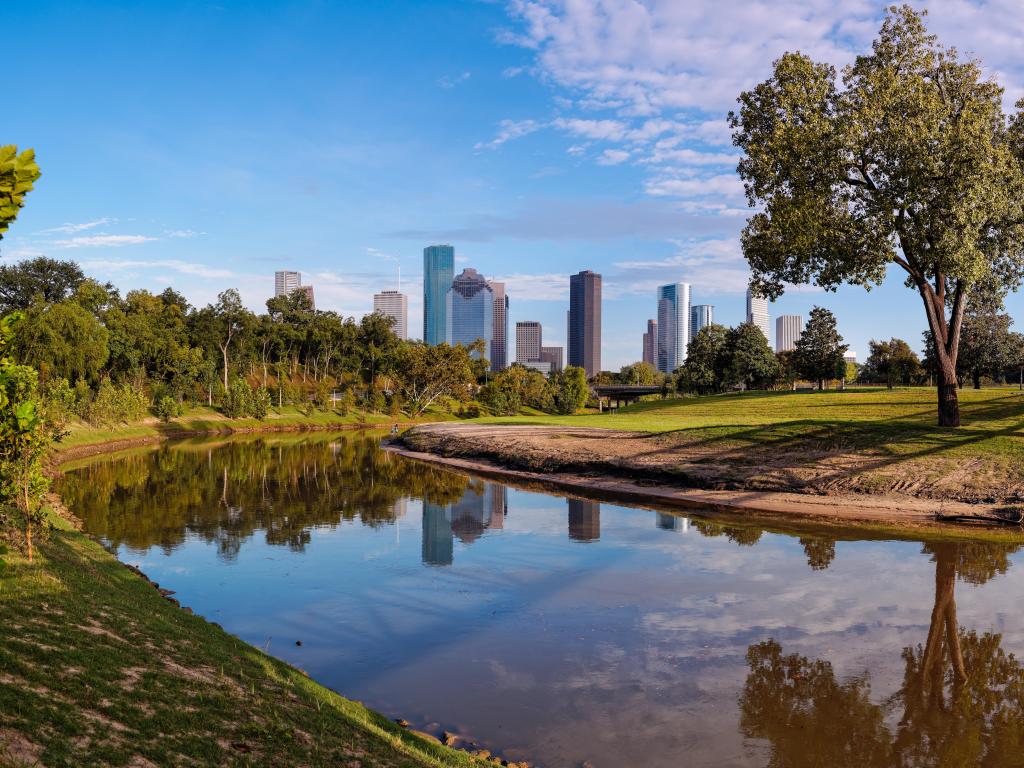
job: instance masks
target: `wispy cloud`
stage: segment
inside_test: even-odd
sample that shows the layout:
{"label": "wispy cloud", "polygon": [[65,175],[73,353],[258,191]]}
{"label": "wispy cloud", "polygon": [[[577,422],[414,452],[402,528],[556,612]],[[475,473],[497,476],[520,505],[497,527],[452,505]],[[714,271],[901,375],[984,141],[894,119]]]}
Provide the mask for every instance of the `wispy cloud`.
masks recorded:
{"label": "wispy cloud", "polygon": [[62,225],[40,231],[36,234],[72,234],[93,229],[107,224],[117,222],[114,218],[105,217],[93,221],[82,223],[66,223]]}
{"label": "wispy cloud", "polygon": [[143,235],[122,235],[96,234],[98,235],[81,236],[65,239],[52,241],[52,246],[61,249],[70,249],[87,247],[119,247],[127,245],[134,245],[157,240],[157,238]]}
{"label": "wispy cloud", "polygon": [[211,267],[204,264],[172,259],[142,260],[116,259],[88,259],[80,262],[84,268],[111,272],[129,270],[148,269],[169,269],[177,273],[211,279],[222,279],[238,277],[236,272],[227,269]]}
{"label": "wispy cloud", "polygon": [[612,149],[606,149],[597,159],[597,164],[609,166],[621,164],[630,158],[631,154],[628,150]]}
{"label": "wispy cloud", "polygon": [[511,140],[528,135],[542,128],[543,124],[531,119],[515,121],[506,119],[500,122],[498,132],[494,139],[488,142],[479,142],[473,147],[477,150],[488,149],[494,149]]}
{"label": "wispy cloud", "polygon": [[549,273],[543,274],[529,274],[515,273],[495,277],[495,281],[504,282],[509,295],[532,301],[565,301],[569,295],[569,275]]}
{"label": "wispy cloud", "polygon": [[452,76],[448,75],[443,76],[437,80],[437,84],[442,88],[447,89],[451,89],[464,82],[470,79],[471,75],[470,71],[465,71],[460,74]]}

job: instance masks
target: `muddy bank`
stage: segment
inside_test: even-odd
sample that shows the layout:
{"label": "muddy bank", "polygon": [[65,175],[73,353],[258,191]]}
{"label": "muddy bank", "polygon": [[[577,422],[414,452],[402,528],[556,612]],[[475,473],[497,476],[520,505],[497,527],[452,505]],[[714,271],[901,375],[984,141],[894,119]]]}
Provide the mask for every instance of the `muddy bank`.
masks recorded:
{"label": "muddy bank", "polygon": [[455,424],[418,425],[404,434],[398,450],[415,459],[442,461],[458,469],[541,486],[601,494],[610,499],[688,508],[713,506],[728,509],[816,518],[823,521],[884,523],[905,526],[933,525],[939,520],[1018,522],[1022,507],[1020,488],[1006,482],[998,466],[983,467],[978,460],[944,468],[935,458],[926,463],[875,456],[829,452],[816,456],[812,446],[798,453],[745,451],[742,455],[734,448],[696,445],[673,433],[655,434],[584,428]]}

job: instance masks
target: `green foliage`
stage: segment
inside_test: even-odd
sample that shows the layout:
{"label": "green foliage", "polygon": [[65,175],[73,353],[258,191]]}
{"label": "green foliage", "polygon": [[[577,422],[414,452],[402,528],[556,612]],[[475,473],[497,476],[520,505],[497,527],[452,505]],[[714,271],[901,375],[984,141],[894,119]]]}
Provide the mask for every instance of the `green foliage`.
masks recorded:
{"label": "green foliage", "polygon": [[84,379],[95,382],[108,358],[108,331],[93,315],[73,300],[67,300],[54,304],[35,304],[26,312],[24,321],[20,323],[12,346],[20,359],[36,368],[47,378],[54,376],[71,380]]}
{"label": "green foliage", "polygon": [[657,379],[657,372],[653,366],[645,362],[637,362],[620,368],[619,379],[623,385],[640,386],[651,386],[655,384]]}
{"label": "green foliage", "polygon": [[445,344],[432,346],[421,343],[410,343],[400,347],[397,356],[397,369],[401,372],[400,395],[409,408],[410,415],[416,416],[422,413],[433,404],[447,398],[464,402],[476,381],[468,349],[460,345],[452,346]]}
{"label": "green foliage", "polygon": [[844,69],[839,88],[834,67],[791,52],[776,60],[772,77],[739,96],[740,110],[729,115],[735,143],[744,154],[739,166],[750,204],[762,209],[749,219],[741,240],[757,292],[774,299],[788,283],[814,283],[830,290],[845,282],[868,287],[882,282],[890,263],[900,267],[923,304],[934,339],[940,389],[939,420],[942,425],[959,426],[955,371],[963,312],[973,289],[982,279],[992,279],[1000,293],[1018,286],[1024,276],[1024,117],[1019,112],[1008,121],[1002,110],[1002,88],[982,75],[981,65],[943,47],[926,30],[922,16],[908,6],[890,8],[872,49]]}
{"label": "green foliage", "polygon": [[47,381],[42,388],[42,396],[44,411],[44,417],[48,423],[62,429],[76,416],[77,399],[75,390],[71,388],[66,378],[58,378]]}
{"label": "green foliage", "polygon": [[481,389],[476,398],[494,415],[515,415],[525,406],[545,411],[552,411],[554,407],[554,397],[553,386],[541,372],[518,364],[514,364],[497,373]]}
{"label": "green foliage", "polygon": [[262,387],[251,387],[242,377],[237,377],[232,380],[225,396],[223,407],[224,414],[230,418],[247,418],[264,419],[268,414],[271,400],[270,393]]}
{"label": "green foliage", "polygon": [[867,383],[885,383],[890,389],[897,384],[908,385],[914,383],[921,374],[921,364],[917,355],[903,339],[893,338],[888,341],[880,341],[870,340],[869,345],[869,355],[863,367],[857,372],[858,380]]}
{"label": "green foliage", "polygon": [[573,366],[567,366],[563,370],[552,375],[551,379],[554,390],[553,394],[555,412],[561,414],[572,414],[585,405],[589,397],[589,387],[585,371],[581,368]]}
{"label": "green foliage", "polygon": [[57,260],[45,257],[38,257],[9,265],[0,266],[0,313],[27,309],[35,303],[58,303],[71,297],[82,284],[85,277],[80,267],[74,262]]}
{"label": "green foliage", "polygon": [[126,423],[140,420],[147,415],[149,403],[148,398],[142,389],[127,382],[117,385],[105,378],[100,384],[94,397],[88,405],[84,415],[87,421],[94,426],[109,426],[119,423]]}
{"label": "green foliage", "polygon": [[826,381],[843,378],[845,374],[845,366],[844,355],[848,348],[838,331],[835,317],[829,310],[815,306],[811,311],[808,321],[800,337],[796,343],[792,358],[794,368],[801,377],[817,382],[819,389],[823,389]]}
{"label": "green foliage", "polygon": [[727,363],[724,369],[724,383],[728,388],[737,386],[747,389],[770,389],[779,377],[779,364],[762,331],[752,323],[743,323],[728,331],[726,338],[725,352]]}
{"label": "green foliage", "polygon": [[41,174],[32,149],[26,149],[19,153],[16,146],[12,145],[0,146],[0,240],[2,238],[24,204],[25,197],[32,189]]}
{"label": "green foliage", "polygon": [[181,403],[173,397],[169,395],[162,395],[156,402],[154,409],[155,414],[162,422],[167,423],[173,419],[183,414],[184,409]]}
{"label": "green foliage", "polygon": [[676,386],[681,391],[702,394],[709,394],[722,391],[725,385],[725,373],[728,366],[728,346],[729,330],[720,324],[711,324],[700,329],[688,346],[686,360],[680,371]]}

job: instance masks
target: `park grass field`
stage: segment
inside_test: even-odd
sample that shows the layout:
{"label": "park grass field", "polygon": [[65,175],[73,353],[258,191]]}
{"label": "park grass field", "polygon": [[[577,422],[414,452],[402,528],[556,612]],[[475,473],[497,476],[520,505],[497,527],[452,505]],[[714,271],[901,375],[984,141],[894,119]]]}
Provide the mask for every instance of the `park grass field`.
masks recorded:
{"label": "park grass field", "polygon": [[646,401],[612,412],[592,412],[570,416],[529,416],[480,418],[479,423],[587,427],[658,433],[678,432],[679,436],[755,447],[790,446],[807,440],[808,445],[826,446],[839,450],[873,450],[897,456],[932,454],[951,457],[988,456],[1024,461],[1024,393],[1015,388],[963,389],[960,393],[962,425],[958,430],[936,427],[936,397],[934,389],[921,387],[892,389],[866,388],[827,391],[730,393],[721,395]]}
{"label": "park grass field", "polygon": [[399,727],[388,719],[313,682],[300,671],[269,656],[165,599],[149,582],[129,570],[93,540],[55,519],[59,527],[41,541],[33,564],[14,549],[0,550],[0,757],[2,768],[29,766],[190,766],[351,765],[379,767],[475,766],[490,764],[468,753],[451,750]]}

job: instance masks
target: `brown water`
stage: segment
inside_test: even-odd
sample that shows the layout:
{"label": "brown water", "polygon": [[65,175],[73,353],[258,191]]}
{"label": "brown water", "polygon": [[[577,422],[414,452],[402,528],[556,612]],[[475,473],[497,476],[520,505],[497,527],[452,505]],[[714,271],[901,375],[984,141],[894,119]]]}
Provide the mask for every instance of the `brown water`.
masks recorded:
{"label": "brown water", "polygon": [[524,491],[447,472],[381,452],[373,440],[355,435],[178,443],[102,461],[68,472],[59,489],[88,530],[195,610],[244,639],[304,669],[320,682],[428,731],[454,730],[510,758],[547,766],[780,766],[1024,766],[1024,671],[1015,655],[1024,650],[1024,621],[1018,608],[1024,576],[1018,544],[873,540],[853,531],[795,535]]}

